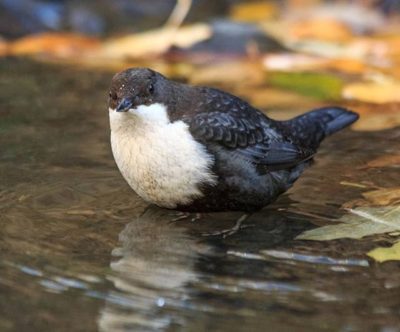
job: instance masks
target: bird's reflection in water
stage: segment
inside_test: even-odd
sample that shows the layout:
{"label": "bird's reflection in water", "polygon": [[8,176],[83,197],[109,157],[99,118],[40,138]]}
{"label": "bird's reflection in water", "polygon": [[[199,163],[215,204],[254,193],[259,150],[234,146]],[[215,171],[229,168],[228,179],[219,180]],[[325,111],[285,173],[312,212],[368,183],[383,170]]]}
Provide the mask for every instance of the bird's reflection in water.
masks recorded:
{"label": "bird's reflection in water", "polygon": [[194,269],[198,255],[207,253],[211,250],[204,244],[199,243],[193,236],[188,235],[185,229],[173,221],[174,215],[169,211],[150,206],[142,216],[129,223],[120,234],[119,238],[121,246],[112,252],[117,259],[110,264],[112,271],[108,278],[113,284],[116,290],[108,294],[106,306],[102,311],[98,322],[100,331],[151,330],[161,330],[175,324],[180,325],[185,322],[175,322],[168,311],[184,306],[190,296],[185,286],[196,281],[198,277]]}
{"label": "bird's reflection in water", "polygon": [[[251,215],[234,234],[228,237],[210,234],[225,234],[221,231],[234,227],[241,213],[218,213],[202,215],[201,219],[191,223],[191,216],[185,220],[173,221],[176,215],[167,210],[151,207],[140,217],[128,224],[120,234],[120,247],[113,251],[116,260],[111,263],[111,272],[108,277],[113,285],[106,298],[106,304],[101,312],[98,322],[100,331],[160,331],[192,326],[206,328],[208,316],[207,312],[224,315],[229,312],[243,319],[235,305],[235,301],[227,300],[232,296],[238,296],[241,302],[246,302],[246,293],[255,291],[260,293],[262,301],[274,301],[271,292],[286,292],[297,291],[297,287],[287,284],[274,275],[273,269],[266,274],[266,265],[261,261],[249,260],[243,253],[259,253],[262,249],[274,248],[292,239],[309,224],[309,223],[275,207]],[[228,298],[217,305],[209,299],[210,294],[214,294],[219,299]],[[255,304],[250,301],[247,312],[251,312],[251,306]],[[234,294],[229,293],[234,288]]]}

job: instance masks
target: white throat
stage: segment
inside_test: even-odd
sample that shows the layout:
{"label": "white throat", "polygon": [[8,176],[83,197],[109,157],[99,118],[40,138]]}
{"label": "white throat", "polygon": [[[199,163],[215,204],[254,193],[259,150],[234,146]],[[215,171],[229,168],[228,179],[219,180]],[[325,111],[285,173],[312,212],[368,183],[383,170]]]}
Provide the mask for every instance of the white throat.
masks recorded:
{"label": "white throat", "polygon": [[166,105],[156,103],[148,106],[143,105],[124,113],[120,113],[110,109],[111,142],[113,154],[119,169],[127,182],[143,199],[163,207],[174,208],[178,205],[186,205],[191,203],[194,199],[203,196],[198,186],[202,184],[208,184],[212,185],[216,183],[216,176],[210,172],[214,161],[212,156],[208,153],[203,145],[194,140],[188,129],[188,125],[182,121],[170,122],[168,116]]}

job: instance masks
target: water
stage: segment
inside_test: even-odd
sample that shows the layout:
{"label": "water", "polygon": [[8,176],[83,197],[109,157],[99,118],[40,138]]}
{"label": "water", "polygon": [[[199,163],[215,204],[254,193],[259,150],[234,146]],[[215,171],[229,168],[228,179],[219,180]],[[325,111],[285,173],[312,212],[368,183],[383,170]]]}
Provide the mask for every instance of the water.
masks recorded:
{"label": "water", "polygon": [[261,212],[251,215],[237,232],[227,237],[212,234],[234,227],[241,213],[206,214],[198,221],[176,220],[176,213],[149,206],[134,194],[121,177],[111,156],[106,105],[107,89],[112,73],[90,72],[63,66],[56,67],[7,59],[0,62],[0,301],[0,331],[206,331],[400,331],[400,272],[398,262],[376,263],[364,254],[377,246],[389,246],[394,239],[387,235],[375,235],[359,240],[344,239],[326,242],[295,240],[296,236],[308,229],[332,223],[345,212],[340,205],[359,197],[365,186],[392,187],[399,183],[397,167],[365,168],[366,162],[400,150],[400,129],[375,132],[342,132],[324,142],[314,164],[287,194]]}

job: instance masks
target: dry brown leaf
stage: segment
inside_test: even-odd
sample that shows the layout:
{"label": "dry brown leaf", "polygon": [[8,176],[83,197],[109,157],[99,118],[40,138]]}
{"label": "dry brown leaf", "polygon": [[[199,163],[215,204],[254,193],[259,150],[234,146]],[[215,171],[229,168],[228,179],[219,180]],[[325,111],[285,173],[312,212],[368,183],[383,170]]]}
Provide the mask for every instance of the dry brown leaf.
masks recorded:
{"label": "dry brown leaf", "polygon": [[233,20],[239,21],[250,22],[266,20],[272,18],[278,14],[278,9],[274,3],[268,3],[264,1],[259,1],[257,2],[245,3],[241,3],[233,5],[231,9],[230,16]]}
{"label": "dry brown leaf", "polygon": [[195,84],[227,84],[234,83],[244,85],[257,85],[263,83],[265,80],[265,75],[261,65],[259,62],[246,60],[240,60],[236,61],[216,63],[216,64],[201,67],[196,70],[190,78],[190,83]]}
{"label": "dry brown leaf", "polygon": [[289,33],[292,38],[299,39],[317,39],[327,41],[349,41],[352,37],[352,33],[349,27],[342,23],[333,19],[323,18],[313,18],[315,19],[304,20],[293,22],[289,30]]}
{"label": "dry brown leaf", "polygon": [[99,40],[98,39],[81,35],[68,33],[43,33],[41,34],[31,35],[17,40],[9,45],[9,53],[13,55],[49,54],[62,57],[80,54],[83,52],[92,51],[98,48],[99,44]]}
{"label": "dry brown leaf", "polygon": [[352,83],[344,87],[343,92],[343,97],[347,99],[354,99],[366,102],[379,103],[400,102],[400,81],[394,81],[378,82],[368,82]]}
{"label": "dry brown leaf", "polygon": [[400,166],[400,154],[396,154],[392,155],[384,155],[371,161],[367,163],[367,166],[371,168],[387,167],[387,166],[391,167],[392,166]]}
{"label": "dry brown leaf", "polygon": [[198,42],[208,39],[212,34],[211,28],[205,24],[194,24],[194,25],[182,27],[178,29],[172,28],[161,28],[137,34],[129,35],[123,37],[111,39],[105,42],[102,47],[99,54],[101,57],[122,59],[129,58],[139,58],[150,55],[159,55],[167,51],[171,45],[186,48]]}
{"label": "dry brown leaf", "polygon": [[2,56],[7,55],[8,51],[8,43],[4,40],[0,38],[0,56]]}
{"label": "dry brown leaf", "polygon": [[393,187],[391,188],[382,188],[375,190],[362,193],[363,199],[357,199],[347,202],[342,205],[342,208],[347,209],[352,209],[358,207],[383,206],[387,206],[392,205],[392,206],[399,205],[400,201],[400,187]]}
{"label": "dry brown leaf", "polygon": [[391,205],[395,205],[399,203],[400,203],[400,187],[393,187],[391,188],[385,188],[372,191],[366,192],[362,194],[364,198],[374,205],[384,206]]}

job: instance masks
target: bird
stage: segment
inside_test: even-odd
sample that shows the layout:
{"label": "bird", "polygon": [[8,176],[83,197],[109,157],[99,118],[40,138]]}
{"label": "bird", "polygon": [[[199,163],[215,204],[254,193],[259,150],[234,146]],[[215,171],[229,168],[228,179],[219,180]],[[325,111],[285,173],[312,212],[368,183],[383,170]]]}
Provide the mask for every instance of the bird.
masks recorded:
{"label": "bird", "polygon": [[359,115],[344,108],[335,106],[316,109],[289,120],[283,121],[274,120],[239,97],[215,88],[190,85],[174,81],[149,68],[130,68],[115,74],[111,81],[108,103],[112,152],[116,163],[123,177],[134,191],[146,201],[160,207],[190,213],[233,211],[254,212],[273,202],[283,193],[289,189],[311,163],[322,140],[356,121]]}

